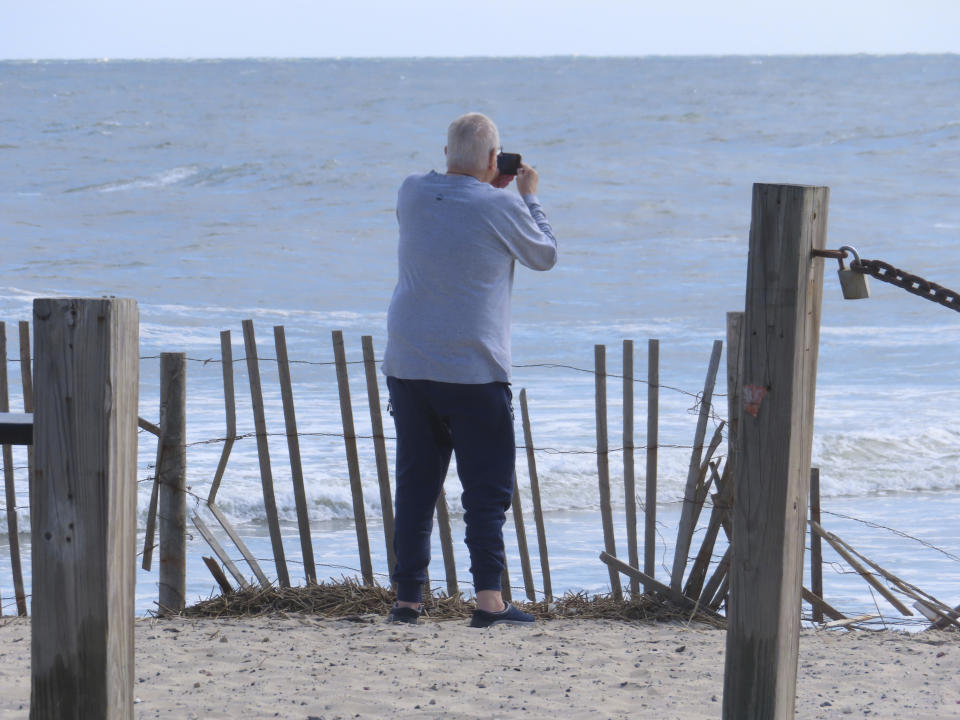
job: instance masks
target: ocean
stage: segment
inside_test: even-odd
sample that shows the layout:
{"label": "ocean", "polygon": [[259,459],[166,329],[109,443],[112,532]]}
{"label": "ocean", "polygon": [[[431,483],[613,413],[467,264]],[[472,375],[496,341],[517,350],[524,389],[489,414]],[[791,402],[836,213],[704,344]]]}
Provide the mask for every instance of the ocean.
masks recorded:
{"label": "ocean", "polygon": [[[608,590],[607,569],[595,558],[602,547],[595,447],[593,345],[606,344],[609,373],[621,374],[621,341],[635,342],[636,446],[645,446],[647,340],[660,340],[661,382],[658,555],[667,578],[701,391],[713,340],[725,338],[725,314],[743,308],[752,183],[767,182],[830,186],[828,246],[853,245],[864,258],[880,259],[951,288],[960,284],[960,56],[772,57],[0,62],[0,320],[6,321],[10,357],[17,358],[16,321],[30,319],[33,298],[43,296],[134,297],[141,308],[141,417],[157,421],[160,352],[188,354],[188,480],[191,511],[202,508],[221,450],[225,430],[219,332],[231,329],[234,358],[244,358],[240,321],[252,318],[257,329],[274,475],[289,559],[300,557],[271,327],[285,325],[319,576],[338,577],[358,567],[330,332],[343,329],[349,361],[359,361],[361,335],[372,335],[378,358],[385,341],[385,312],[395,280],[395,196],[400,180],[410,173],[442,168],[446,124],[472,109],[494,117],[506,151],[520,152],[540,172],[540,199],[559,239],[560,263],[548,274],[517,269],[513,311],[514,390],[527,389],[556,590]],[[960,434],[956,422],[960,318],[950,310],[875,281],[869,301],[843,301],[832,261],[826,263],[813,459],[821,474],[825,526],[879,563],[953,606],[960,600]],[[235,443],[218,500],[272,574],[254,438]],[[873,611],[870,588],[827,552],[825,595],[841,611]],[[361,439],[360,463],[376,571],[386,572],[373,448]],[[608,382],[614,502],[623,516],[620,379]],[[210,594],[213,582],[199,558],[210,551],[196,533],[190,543],[188,602]],[[155,453],[154,438],[140,434],[139,501],[141,540]],[[371,434],[361,365],[349,366],[358,434]],[[29,545],[25,453],[14,451],[21,541]],[[239,433],[254,431],[245,366],[235,362]],[[456,478],[451,476],[446,493],[455,519],[459,575],[467,580]],[[138,574],[138,613],[155,608],[156,570]],[[13,611],[9,553],[0,547],[0,590],[5,614]],[[10,363],[11,406],[20,407],[18,362]],[[530,514],[526,462],[518,453],[518,476]],[[725,382],[721,375],[714,413],[726,417]],[[638,494],[643,501],[644,450],[637,451]],[[438,550],[430,577],[444,576]],[[290,577],[304,580],[294,561]]]}

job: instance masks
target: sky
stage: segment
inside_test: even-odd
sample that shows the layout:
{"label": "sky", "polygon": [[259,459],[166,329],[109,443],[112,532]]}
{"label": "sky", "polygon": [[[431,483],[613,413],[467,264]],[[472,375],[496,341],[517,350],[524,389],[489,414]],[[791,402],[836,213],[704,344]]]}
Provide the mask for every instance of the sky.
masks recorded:
{"label": "sky", "polygon": [[420,57],[585,55],[589,56],[955,53],[960,52],[960,0],[765,0],[487,0],[481,3],[427,0],[0,0],[0,59],[236,58],[243,57]]}

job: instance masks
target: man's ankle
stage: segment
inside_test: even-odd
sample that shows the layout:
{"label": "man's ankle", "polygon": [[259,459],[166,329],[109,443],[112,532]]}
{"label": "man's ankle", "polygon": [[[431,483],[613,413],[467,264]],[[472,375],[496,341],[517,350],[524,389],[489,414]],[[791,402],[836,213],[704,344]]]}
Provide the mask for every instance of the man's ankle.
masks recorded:
{"label": "man's ankle", "polygon": [[418,601],[406,601],[396,600],[396,606],[418,610],[419,610],[422,604]]}
{"label": "man's ankle", "polygon": [[476,599],[477,607],[483,611],[496,613],[504,610],[506,606],[503,600],[501,591],[497,590],[482,590],[476,592]]}

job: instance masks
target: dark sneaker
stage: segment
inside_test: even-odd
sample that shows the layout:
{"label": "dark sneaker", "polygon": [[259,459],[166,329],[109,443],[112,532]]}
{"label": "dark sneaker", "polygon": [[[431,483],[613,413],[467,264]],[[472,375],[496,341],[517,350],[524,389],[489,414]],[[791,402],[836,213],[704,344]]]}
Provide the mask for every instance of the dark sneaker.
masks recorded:
{"label": "dark sneaker", "polygon": [[506,603],[505,609],[499,612],[491,612],[478,609],[473,612],[470,627],[475,628],[485,628],[503,624],[516,625],[525,625],[529,626],[535,624],[535,618],[530,614],[522,611],[518,609],[510,603]]}
{"label": "dark sneaker", "polygon": [[421,614],[420,610],[412,608],[402,607],[394,605],[389,612],[385,621],[387,623],[396,623],[417,624]]}

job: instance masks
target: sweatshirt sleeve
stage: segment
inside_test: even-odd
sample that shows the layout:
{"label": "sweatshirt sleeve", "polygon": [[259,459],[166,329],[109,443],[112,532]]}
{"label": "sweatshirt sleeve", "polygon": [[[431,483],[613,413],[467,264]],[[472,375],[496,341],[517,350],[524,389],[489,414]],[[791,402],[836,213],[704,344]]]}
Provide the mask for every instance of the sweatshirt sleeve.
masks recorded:
{"label": "sweatshirt sleeve", "polygon": [[531,194],[522,196],[522,202],[517,200],[511,231],[505,233],[505,241],[511,253],[523,265],[534,270],[543,271],[551,269],[557,262],[557,242],[544,212],[536,196]]}

